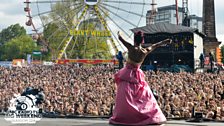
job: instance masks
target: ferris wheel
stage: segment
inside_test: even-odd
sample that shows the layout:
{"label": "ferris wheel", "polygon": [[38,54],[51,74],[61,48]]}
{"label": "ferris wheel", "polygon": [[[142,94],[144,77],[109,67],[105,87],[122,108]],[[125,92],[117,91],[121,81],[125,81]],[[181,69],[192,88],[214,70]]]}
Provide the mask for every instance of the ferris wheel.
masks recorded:
{"label": "ferris wheel", "polygon": [[124,37],[128,40],[133,41],[133,34],[130,29],[146,25],[146,14],[150,7],[150,3],[145,0],[25,0],[24,2],[26,6],[25,6],[24,10],[27,14],[27,18],[26,25],[30,27],[33,31],[34,39],[40,39],[44,43],[43,45],[50,47],[54,53],[55,59],[70,58],[76,58],[81,55],[83,56],[80,58],[91,58],[98,57],[104,58],[103,55],[108,54],[115,54],[119,51],[125,51],[125,49],[118,39],[116,35],[118,31],[121,31]]}

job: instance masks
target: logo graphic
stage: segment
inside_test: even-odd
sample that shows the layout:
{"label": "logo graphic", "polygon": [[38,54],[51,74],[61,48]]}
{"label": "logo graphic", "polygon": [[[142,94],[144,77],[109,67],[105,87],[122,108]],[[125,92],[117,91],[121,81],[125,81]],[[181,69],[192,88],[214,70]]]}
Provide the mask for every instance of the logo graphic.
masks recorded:
{"label": "logo graphic", "polygon": [[42,113],[42,109],[39,109],[37,106],[38,100],[37,96],[36,96],[32,94],[26,94],[24,95],[20,95],[16,96],[10,100],[10,108],[9,106],[7,113],[6,111],[5,120],[7,121],[11,121],[9,122],[19,124],[30,123],[28,124],[36,123],[36,121],[40,121],[42,116],[41,113]]}

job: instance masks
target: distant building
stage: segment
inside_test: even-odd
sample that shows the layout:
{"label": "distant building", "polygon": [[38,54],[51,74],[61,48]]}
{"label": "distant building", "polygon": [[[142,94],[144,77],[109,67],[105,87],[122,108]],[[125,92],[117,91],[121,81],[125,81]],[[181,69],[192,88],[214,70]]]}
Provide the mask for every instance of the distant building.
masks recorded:
{"label": "distant building", "polygon": [[199,17],[195,15],[189,15],[190,23],[190,27],[195,28],[196,28],[200,31],[198,32],[202,32],[202,31],[203,27],[202,29],[203,24],[202,26],[203,21],[202,23],[203,20],[202,17]]}
{"label": "distant building", "polygon": [[[159,23],[163,22],[167,23],[176,24],[176,5],[168,5],[170,6],[166,6],[157,8],[157,12],[156,16],[154,20],[155,23]],[[202,17],[199,17],[195,15],[189,15],[189,21],[190,27],[195,28],[196,28],[200,31],[198,32],[202,32]],[[178,7],[178,14],[179,20],[179,24],[182,25],[183,17],[184,19],[183,14],[183,9],[182,7]],[[149,25],[149,19],[151,12],[151,10],[149,10],[146,15],[147,19],[146,17],[146,24]]]}
{"label": "distant building", "polygon": [[205,55],[209,56],[209,53],[215,53],[216,48],[221,44],[221,42],[217,40],[216,35],[216,30],[215,13],[215,7],[214,0],[203,0],[203,33],[207,36],[204,39],[204,43]]}

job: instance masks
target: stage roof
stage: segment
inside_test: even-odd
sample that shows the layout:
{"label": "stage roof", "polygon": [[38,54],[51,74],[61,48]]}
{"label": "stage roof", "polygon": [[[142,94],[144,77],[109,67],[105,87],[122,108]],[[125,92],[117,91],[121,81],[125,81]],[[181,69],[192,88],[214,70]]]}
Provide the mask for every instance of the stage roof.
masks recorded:
{"label": "stage roof", "polygon": [[178,25],[167,23],[158,23],[154,24],[141,27],[138,27],[130,30],[135,33],[136,32],[141,31],[145,33],[146,34],[150,34],[165,33],[174,34],[178,33],[182,33],[187,32],[196,33],[202,37],[206,37],[205,36],[204,34],[199,32],[198,29],[184,26]]}

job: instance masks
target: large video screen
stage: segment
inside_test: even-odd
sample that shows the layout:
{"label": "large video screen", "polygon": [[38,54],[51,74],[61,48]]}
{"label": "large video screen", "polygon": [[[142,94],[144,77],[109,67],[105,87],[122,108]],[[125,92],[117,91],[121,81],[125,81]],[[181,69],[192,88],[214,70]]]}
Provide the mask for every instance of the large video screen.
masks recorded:
{"label": "large video screen", "polygon": [[192,33],[186,33],[172,34],[168,34],[162,33],[160,34],[151,34],[149,35],[145,34],[144,39],[145,43],[148,44],[153,44],[169,38],[170,39],[172,39],[173,43],[169,45],[164,46],[166,47],[161,47],[155,50],[162,50],[160,49],[164,50],[177,51],[193,51],[194,44],[193,35]]}

